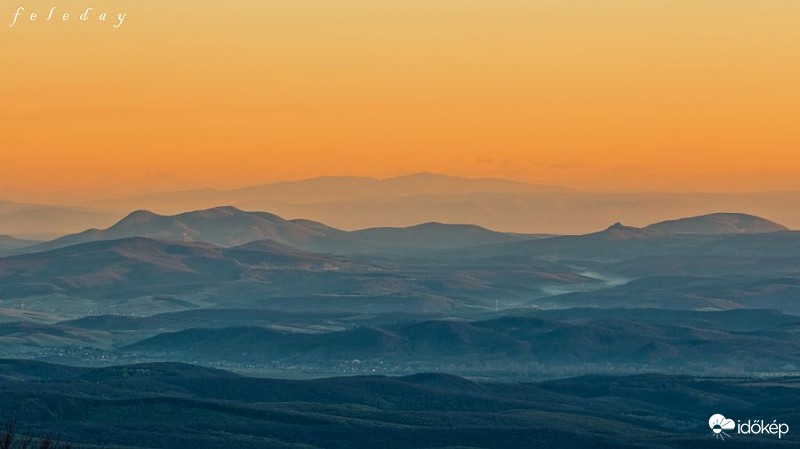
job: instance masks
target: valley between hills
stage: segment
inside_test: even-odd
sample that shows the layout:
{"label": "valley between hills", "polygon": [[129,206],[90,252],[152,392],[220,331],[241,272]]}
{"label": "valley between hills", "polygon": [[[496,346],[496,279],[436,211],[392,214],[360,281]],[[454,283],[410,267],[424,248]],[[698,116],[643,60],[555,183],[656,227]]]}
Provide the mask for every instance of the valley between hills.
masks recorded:
{"label": "valley between hills", "polygon": [[[768,413],[787,419],[800,417],[794,392],[800,368],[800,232],[751,214],[719,213],[668,220],[637,228],[616,222],[597,232],[569,235],[505,233],[477,226],[436,223],[346,231],[314,221],[225,206],[168,216],[140,209],[104,229],[91,229],[46,241],[0,238],[0,388],[3,408],[40,431],[54,428],[86,447],[150,448],[213,447],[226,440],[235,447],[335,448],[342,447],[508,447],[511,440],[546,447],[703,447],[708,437],[699,416],[719,410]],[[756,447],[791,447],[793,436],[777,441],[758,439]]]}

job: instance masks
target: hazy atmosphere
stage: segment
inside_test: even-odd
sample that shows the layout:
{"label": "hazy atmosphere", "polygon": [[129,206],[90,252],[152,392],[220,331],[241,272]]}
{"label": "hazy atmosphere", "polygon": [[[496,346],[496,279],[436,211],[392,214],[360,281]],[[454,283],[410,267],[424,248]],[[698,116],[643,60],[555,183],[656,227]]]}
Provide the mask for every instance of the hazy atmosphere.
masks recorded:
{"label": "hazy atmosphere", "polygon": [[800,2],[780,0],[401,0],[132,1],[28,0],[0,6],[0,86],[0,444],[0,449],[547,449],[796,448],[800,442],[800,229],[800,83]]}
{"label": "hazy atmosphere", "polygon": [[[118,30],[96,23],[25,21],[2,31],[4,54],[0,82],[9,87],[0,108],[0,135],[4,136],[0,183],[3,199],[54,203],[209,187],[226,189],[327,175],[388,177],[424,171],[471,177],[503,177],[531,183],[592,190],[741,192],[800,189],[800,138],[795,121],[799,87],[800,3],[777,1],[496,0],[453,3],[440,0],[337,1],[187,2],[118,1],[109,6],[60,1],[57,12],[77,13],[87,6],[127,14],[126,24]],[[46,15],[52,4],[40,0],[25,2],[26,11]],[[15,5],[6,5],[6,17],[10,23]]]}

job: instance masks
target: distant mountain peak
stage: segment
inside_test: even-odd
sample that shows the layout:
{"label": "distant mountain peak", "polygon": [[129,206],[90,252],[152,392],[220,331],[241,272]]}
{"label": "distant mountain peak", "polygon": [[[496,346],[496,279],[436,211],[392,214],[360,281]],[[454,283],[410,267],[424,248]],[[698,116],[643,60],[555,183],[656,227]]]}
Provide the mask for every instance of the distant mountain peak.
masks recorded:
{"label": "distant mountain peak", "polygon": [[155,218],[162,217],[148,210],[137,210],[132,212],[112,226],[112,227],[117,229],[140,225],[140,224],[150,222]]}
{"label": "distant mountain peak", "polygon": [[429,179],[433,180],[450,179],[458,179],[457,177],[448,175],[430,172],[417,172],[404,175],[395,176],[385,179]]}
{"label": "distant mountain peak", "polygon": [[0,235],[0,250],[7,250],[26,247],[27,246],[31,246],[37,243],[36,241],[32,241],[19,239],[12,236],[6,235]]}
{"label": "distant mountain peak", "polygon": [[605,240],[638,240],[661,236],[665,234],[665,233],[644,228],[639,228],[625,225],[620,222],[616,222],[604,230],[593,234],[588,235],[599,237]]}
{"label": "distant mountain peak", "polygon": [[705,215],[684,218],[656,223],[644,228],[648,229],[677,234],[699,234],[708,235],[731,234],[751,234],[789,231],[787,227],[757,216],[741,213],[714,213]]}
{"label": "distant mountain peak", "polygon": [[127,215],[123,220],[139,220],[144,218],[148,218],[156,216],[160,216],[152,211],[146,210],[136,210]]}
{"label": "distant mountain peak", "polygon": [[15,237],[8,235],[0,235],[0,243],[4,243],[23,242],[23,240],[15,238]]}
{"label": "distant mountain peak", "polygon": [[67,236],[36,246],[37,251],[53,249],[97,240],[113,240],[131,237],[142,237],[169,241],[204,242],[223,247],[233,247],[260,240],[271,240],[277,243],[300,249],[328,252],[343,248],[357,247],[361,243],[344,232],[312,221],[288,221],[278,216],[265,212],[248,212],[232,206],[222,206],[209,209],[182,213],[177,215],[159,215],[146,210],[140,210],[132,213],[106,230],[91,230]]}
{"label": "distant mountain peak", "polygon": [[625,225],[620,222],[616,222],[610,226],[603,231],[603,233],[634,233],[641,234],[644,229]]}
{"label": "distant mountain peak", "polygon": [[245,214],[246,212],[236,207],[232,206],[219,206],[217,207],[211,208],[203,210],[188,212],[180,215],[189,215],[201,217],[206,218],[217,218],[233,216],[239,214]]}

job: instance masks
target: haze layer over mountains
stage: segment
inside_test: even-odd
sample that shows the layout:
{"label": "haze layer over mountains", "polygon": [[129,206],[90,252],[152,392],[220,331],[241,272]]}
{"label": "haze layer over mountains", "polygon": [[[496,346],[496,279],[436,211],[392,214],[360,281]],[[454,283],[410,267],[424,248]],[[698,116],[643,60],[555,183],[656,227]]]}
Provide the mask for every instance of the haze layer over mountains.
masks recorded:
{"label": "haze layer over mountains", "polygon": [[[236,447],[357,447],[366,443],[401,449],[419,446],[420,437],[440,447],[504,448],[521,440],[540,447],[704,447],[709,438],[704,416],[722,407],[745,414],[754,407],[789,420],[797,416],[796,380],[800,367],[800,234],[777,222],[744,213],[716,213],[663,220],[637,227],[610,220],[587,234],[559,235],[502,232],[473,224],[420,223],[349,230],[316,221],[227,205],[173,214],[136,210],[110,224],[39,241],[0,236],[0,405],[39,430],[65,425],[64,434],[74,441],[133,449],[232,444]],[[480,188],[521,189],[520,195],[535,195],[519,185],[485,180]],[[374,190],[390,196],[394,191],[377,181]],[[776,447],[796,446],[796,437],[786,437]]]}
{"label": "haze layer over mountains", "polygon": [[[40,243],[4,238],[0,266],[0,337],[5,355],[51,361],[53,356],[80,364],[129,363],[139,361],[196,361],[209,365],[283,373],[415,372],[430,369],[502,378],[530,375],[540,378],[609,370],[632,373],[653,369],[692,373],[740,373],[756,367],[775,372],[800,364],[800,347],[795,346],[800,286],[800,234],[774,222],[747,214],[721,213],[663,221],[639,228],[616,223],[592,234],[560,236],[502,233],[474,225],[428,224],[347,231],[306,219],[288,220],[267,212],[250,212],[227,206],[172,215],[137,210],[106,229],[92,229]],[[746,359],[714,358],[708,351],[727,352],[736,347],[753,347]],[[730,314],[743,311],[755,322],[746,323]],[[764,341],[777,350],[756,350]]]}
{"label": "haze layer over mountains", "polygon": [[769,218],[795,229],[800,227],[800,212],[785,205],[800,203],[800,192],[776,192],[735,194],[647,192],[635,193],[610,193],[583,191],[497,179],[472,179],[430,174],[416,174],[386,179],[347,177],[327,177],[229,190],[206,189],[152,194],[132,198],[89,201],[84,204],[54,206],[23,204],[0,200],[0,233],[22,238],[47,239],[92,228],[106,228],[133,210],[147,210],[166,215],[225,206],[234,206],[241,209],[267,211],[289,219],[298,218],[314,220],[341,229],[352,230],[376,227],[403,227],[429,222],[474,224],[494,230],[533,234],[581,234],[601,229],[616,221],[641,226],[678,217],[701,215],[723,211],[736,211]]}

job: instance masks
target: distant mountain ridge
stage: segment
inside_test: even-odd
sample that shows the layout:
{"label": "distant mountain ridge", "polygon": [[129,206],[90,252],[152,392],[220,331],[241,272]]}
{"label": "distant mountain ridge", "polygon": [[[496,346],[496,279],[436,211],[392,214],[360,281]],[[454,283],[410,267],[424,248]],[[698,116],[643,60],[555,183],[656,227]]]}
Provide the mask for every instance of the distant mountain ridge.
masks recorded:
{"label": "distant mountain ridge", "polygon": [[[712,214],[707,216],[692,217],[658,223],[641,228],[626,226],[619,222],[601,231],[582,235],[567,235],[535,240],[484,245],[464,249],[460,254],[478,258],[505,257],[524,257],[549,258],[565,260],[590,260],[607,262],[656,256],[700,254],[733,255],[750,248],[759,256],[779,253],[786,243],[799,241],[800,233],[792,231],[776,223],[756,217],[743,214]],[[742,237],[738,244],[732,244],[735,237]]]}
{"label": "distant mountain ridge", "polygon": [[340,176],[325,176],[298,181],[279,182],[263,185],[227,190],[203,189],[152,194],[123,199],[100,201],[95,206],[119,210],[150,209],[166,213],[174,213],[189,209],[203,209],[235,204],[239,207],[258,208],[257,204],[266,201],[301,203],[314,203],[322,201],[348,201],[372,198],[398,198],[424,194],[465,194],[482,192],[519,193],[569,191],[570,189],[560,187],[539,185],[497,178],[466,178],[430,173],[417,173],[381,179],[368,177]]}
{"label": "distant mountain ridge", "polygon": [[768,217],[794,228],[800,228],[800,214],[785,205],[800,202],[800,192],[728,193],[612,192],[593,192],[493,178],[467,178],[428,173],[419,173],[383,179],[361,177],[331,176],[228,190],[202,189],[188,191],[158,193],[131,198],[109,200],[87,204],[88,206],[125,211],[144,209],[166,214],[230,205],[244,210],[266,210],[286,218],[306,218],[345,230],[381,227],[404,227],[428,222],[467,223],[505,232],[556,234],[585,234],[615,221],[642,226],[671,218],[709,214],[719,211],[733,211]]}
{"label": "distant mountain ridge", "polygon": [[41,242],[32,240],[24,240],[15,238],[11,236],[5,235],[0,235],[0,251],[11,249],[15,249],[33,245]]}
{"label": "distant mountain ridge", "polygon": [[[573,269],[546,262],[526,261],[523,268],[495,273],[493,268],[471,262],[464,266],[439,265],[434,254],[422,253],[417,255],[389,250],[375,257],[320,254],[301,250],[274,240],[261,240],[233,247],[216,246],[206,242],[163,240],[141,237],[127,237],[115,240],[100,240],[0,259],[0,299],[43,298],[35,306],[58,311],[62,317],[79,317],[86,313],[123,311],[148,314],[218,306],[233,307],[269,307],[279,310],[324,310],[416,311],[437,312],[454,309],[485,307],[499,298],[509,302],[518,302],[545,295],[541,287],[552,285],[603,285],[601,281],[575,273]],[[129,223],[137,222],[145,215],[137,214]]]}
{"label": "distant mountain ridge", "polygon": [[740,234],[757,234],[789,231],[790,229],[778,223],[752,215],[740,213],[714,213],[704,215],[687,217],[659,222],[641,228],[626,226],[618,222],[606,229],[603,233],[608,237],[617,236],[621,238],[631,238],[635,236],[644,237],[654,237],[668,235],[717,235]]}
{"label": "distant mountain ridge", "polygon": [[34,253],[0,259],[0,297],[20,297],[61,293],[78,293],[95,296],[123,296],[139,291],[156,291],[184,286],[200,289],[205,285],[212,285],[258,278],[263,271],[288,269],[321,271],[328,267],[334,267],[338,270],[354,264],[342,259],[330,258],[293,249],[275,242],[251,242],[243,246],[224,248],[201,242],[160,241],[142,237],[130,237],[117,240],[103,240],[79,244],[40,253]]}
{"label": "distant mountain ridge", "polygon": [[270,240],[301,249],[320,251],[336,251],[346,247],[358,247],[360,243],[345,232],[315,222],[285,220],[275,215],[264,212],[247,212],[231,207],[221,207],[212,209],[188,212],[173,216],[165,216],[146,211],[135,211],[106,230],[93,229],[67,236],[31,248],[41,251],[100,240],[111,240],[135,237],[192,242],[203,242],[226,247],[237,246],[260,240]]}
{"label": "distant mountain ridge", "polygon": [[332,176],[225,190],[209,188],[185,191],[156,193],[129,198],[84,202],[82,207],[30,205],[0,201],[0,234],[8,234],[19,238],[48,239],[92,228],[106,228],[133,210],[147,210],[164,215],[228,206],[246,210],[268,211],[287,219],[304,218],[347,231],[383,227],[405,227],[431,222],[472,224],[502,232],[548,234],[586,234],[616,221],[639,227],[676,217],[698,216],[723,211],[741,212],[771,219],[795,229],[800,229],[800,211],[787,205],[800,203],[800,191],[744,193],[608,192],[586,191],[493,178],[468,178],[426,173],[382,179],[360,177]]}
{"label": "distant mountain ridge", "polygon": [[699,216],[659,222],[646,227],[649,230],[678,234],[704,234],[709,235],[730,234],[765,233],[786,231],[790,229],[775,222],[751,215],[738,213],[716,213]]}
{"label": "distant mountain ridge", "polygon": [[286,220],[276,215],[265,212],[248,212],[229,206],[196,211],[171,216],[160,215],[149,211],[135,211],[106,230],[92,229],[31,247],[30,251],[44,251],[92,241],[111,240],[134,237],[191,242],[203,242],[226,247],[239,246],[253,241],[268,240],[303,250],[318,252],[345,253],[369,252],[389,248],[397,249],[408,248],[454,248],[484,244],[520,241],[534,236],[500,233],[472,225],[453,225],[437,223],[429,223],[407,228],[370,229],[350,232],[339,230],[317,222],[302,219]]}
{"label": "distant mountain ridge", "polygon": [[477,225],[461,224],[445,224],[432,222],[403,228],[399,227],[372,228],[351,232],[352,235],[356,236],[373,245],[387,247],[395,247],[400,248],[407,245],[432,249],[443,249],[497,243],[503,243],[516,240],[520,241],[540,237],[533,235],[521,235],[493,232]]}
{"label": "distant mountain ridge", "polygon": [[211,209],[188,212],[172,216],[159,215],[149,211],[135,211],[107,229],[92,229],[23,248],[25,252],[45,251],[93,241],[121,239],[135,237],[188,242],[204,242],[223,247],[234,247],[257,241],[266,240],[300,250],[318,253],[351,254],[364,254],[388,252],[466,249],[495,246],[498,251],[523,251],[529,246],[537,252],[569,254],[575,250],[602,253],[608,256],[632,249],[649,255],[654,249],[650,242],[688,241],[692,238],[700,240],[710,237],[730,235],[765,234],[788,231],[786,227],[762,218],[744,214],[720,213],[656,223],[641,229],[617,223],[600,232],[574,236],[546,236],[495,232],[475,225],[463,224],[426,223],[404,228],[372,228],[355,231],[344,231],[314,221],[302,219],[287,220],[271,213],[243,211],[230,205]]}
{"label": "distant mountain ridge", "polygon": [[[694,319],[691,325],[639,320],[626,317],[602,317],[588,319],[560,320],[549,318],[547,312],[531,316],[522,315],[477,321],[454,319],[425,321],[376,327],[372,326],[325,333],[282,332],[256,326],[240,326],[210,329],[197,328],[159,334],[121,349],[126,352],[165,352],[180,360],[203,360],[207,363],[223,359],[253,362],[280,359],[306,363],[315,363],[354,359],[401,363],[405,360],[437,360],[458,358],[464,366],[489,366],[512,362],[536,361],[544,364],[579,363],[620,363],[668,366],[675,361],[675,354],[681,353],[683,364],[712,363],[718,368],[726,364],[733,369],[744,361],[728,357],[731,348],[740,345],[749,347],[748,356],[777,368],[788,363],[800,363],[800,344],[795,340],[800,319],[792,315],[777,315],[770,311],[750,310],[754,321],[779,320],[768,328],[743,335],[700,323],[701,312],[668,312],[675,316],[682,314],[684,319]],[[709,322],[719,321],[721,327],[738,319],[742,311],[723,311],[709,316]],[[769,348],[759,349],[765,338],[771,338]],[[782,348],[781,357],[776,356],[773,348]],[[718,352],[708,348],[725,348]],[[781,334],[775,329],[788,329]],[[659,311],[649,312],[656,317]]]}
{"label": "distant mountain ridge", "polygon": [[86,208],[54,206],[16,203],[0,201],[0,234],[9,234],[18,238],[42,240],[69,232],[77,232],[81,230],[100,225],[105,226],[119,220],[122,214],[118,212]]}

